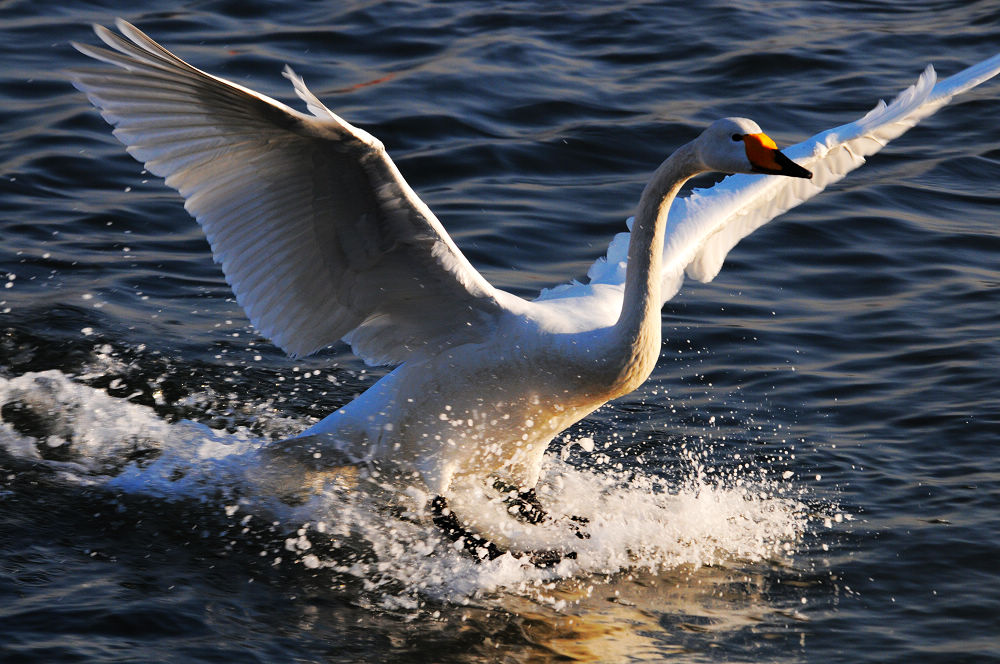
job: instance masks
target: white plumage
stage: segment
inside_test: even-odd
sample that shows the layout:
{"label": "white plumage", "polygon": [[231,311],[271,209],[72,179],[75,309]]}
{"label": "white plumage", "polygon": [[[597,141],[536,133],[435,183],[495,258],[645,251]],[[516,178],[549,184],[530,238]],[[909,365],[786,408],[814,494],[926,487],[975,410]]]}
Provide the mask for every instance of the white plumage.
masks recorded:
{"label": "white plumage", "polygon": [[[420,473],[430,490],[446,496],[458,486],[495,477],[512,486],[533,486],[544,450],[553,436],[607,401],[640,385],[654,366],[660,347],[659,308],[678,291],[685,275],[706,282],[714,278],[731,248],[749,233],[837,181],[887,143],[959,94],[1000,72],[1000,55],[938,83],[931,67],[890,105],[882,103],[860,120],[826,131],[786,150],[786,156],[813,172],[810,180],[792,164],[768,169],[801,177],[763,176],[749,142],[766,140],[752,121],[722,120],[664,162],[645,190],[629,233],[619,234],[589,272],[589,282],[554,287],[530,302],[494,288],[468,262],[437,219],[403,179],[379,141],[326,108],[290,69],[284,70],[311,115],[190,66],[120,19],[121,37],[98,25],[97,35],[114,50],[74,44],[83,53],[118,67],[75,70],[73,79],[113,126],[130,153],[184,196],[186,208],[201,225],[236,297],[257,329],[290,354],[304,356],[343,339],[368,363],[401,365],[366,392],[307,431],[310,443],[340,449],[359,459],[389,461]],[[682,182],[704,169],[743,172],[670,205]],[[765,145],[754,154],[773,154]]]}

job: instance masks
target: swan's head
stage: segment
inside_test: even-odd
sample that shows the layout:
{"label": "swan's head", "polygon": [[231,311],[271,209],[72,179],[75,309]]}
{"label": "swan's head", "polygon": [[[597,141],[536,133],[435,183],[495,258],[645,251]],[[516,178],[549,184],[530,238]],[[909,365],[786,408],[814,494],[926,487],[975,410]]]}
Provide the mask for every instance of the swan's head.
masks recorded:
{"label": "swan's head", "polygon": [[745,118],[725,118],[716,121],[706,129],[698,139],[698,155],[708,169],[728,173],[762,173],[804,178],[812,178],[812,173],[789,159],[778,150],[773,140],[762,132],[761,128],[753,121]]}

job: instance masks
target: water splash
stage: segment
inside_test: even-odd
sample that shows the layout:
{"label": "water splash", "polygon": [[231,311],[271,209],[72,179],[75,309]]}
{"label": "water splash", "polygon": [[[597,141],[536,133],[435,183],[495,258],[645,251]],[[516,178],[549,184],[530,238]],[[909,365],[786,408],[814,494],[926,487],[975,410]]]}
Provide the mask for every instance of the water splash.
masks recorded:
{"label": "water splash", "polygon": [[[676,569],[785,560],[793,554],[808,525],[807,509],[783,479],[765,479],[759,472],[733,472],[723,477],[707,475],[698,453],[686,448],[682,455],[690,468],[679,483],[639,469],[621,470],[608,464],[576,465],[556,453],[547,459],[536,494],[554,519],[542,532],[547,543],[577,555],[543,568],[509,552],[492,561],[475,562],[432,526],[425,490],[366,468],[350,467],[319,472],[266,454],[266,439],[242,426],[226,432],[187,420],[169,423],[149,407],[129,402],[54,370],[0,379],[0,446],[9,456],[45,466],[62,481],[106,489],[112,493],[150,497],[169,503],[195,500],[208,505],[231,533],[243,533],[249,546],[260,540],[259,556],[275,565],[294,565],[328,576],[330,583],[356,587],[357,601],[393,611],[410,612],[430,601],[469,605],[499,593],[526,597],[559,610],[574,599],[561,593],[568,582],[637,571],[653,575]],[[488,519],[502,500],[487,496],[478,517]],[[586,539],[566,525],[569,516],[585,523]],[[274,538],[253,539],[254,529],[280,534]],[[584,450],[595,447],[592,439],[574,441]]]}

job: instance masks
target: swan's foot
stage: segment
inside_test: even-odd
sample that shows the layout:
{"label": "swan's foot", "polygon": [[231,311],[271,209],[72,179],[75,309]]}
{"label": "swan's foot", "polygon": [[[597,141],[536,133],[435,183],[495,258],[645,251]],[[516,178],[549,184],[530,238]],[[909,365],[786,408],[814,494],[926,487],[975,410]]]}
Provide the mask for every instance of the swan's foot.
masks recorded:
{"label": "swan's foot", "polygon": [[[496,544],[466,528],[448,506],[446,499],[437,495],[431,502],[432,518],[434,524],[441,529],[447,538],[455,543],[460,542],[463,549],[478,561],[495,559],[507,552]],[[547,567],[557,564],[564,559],[577,559],[577,554],[573,551],[567,552],[553,550],[527,552],[523,554],[535,567]],[[538,508],[542,515],[538,521],[529,521],[529,523],[538,523],[546,516],[539,504]],[[533,490],[529,490],[533,501],[537,505]],[[578,537],[584,538],[577,529],[576,533]],[[518,559],[522,556],[513,553]]]}
{"label": "swan's foot", "polygon": [[[508,511],[512,516],[525,523],[536,524],[542,523],[550,518],[548,514],[542,506],[533,488],[526,489],[513,487],[500,480],[495,480],[494,485],[495,489],[506,495],[504,502],[509,506]],[[570,527],[578,539],[589,539],[590,535],[583,529],[589,522],[589,518],[578,516],[569,516]]]}
{"label": "swan's foot", "polygon": [[577,538],[582,539],[590,539],[590,534],[582,528],[590,523],[589,518],[574,515],[569,517],[570,522],[571,520],[570,526]]}
{"label": "swan's foot", "polygon": [[485,559],[492,560],[506,553],[493,543],[467,529],[458,519],[454,512],[450,510],[444,497],[436,496],[431,503],[433,524],[440,528],[448,539],[454,542],[461,542],[462,546],[466,551],[474,556],[477,561]]}
{"label": "swan's foot", "polygon": [[518,488],[507,484],[501,480],[495,480],[493,487],[505,495],[504,503],[508,505],[508,512],[520,521],[531,524],[538,524],[548,519],[548,514],[542,506],[533,488]]}

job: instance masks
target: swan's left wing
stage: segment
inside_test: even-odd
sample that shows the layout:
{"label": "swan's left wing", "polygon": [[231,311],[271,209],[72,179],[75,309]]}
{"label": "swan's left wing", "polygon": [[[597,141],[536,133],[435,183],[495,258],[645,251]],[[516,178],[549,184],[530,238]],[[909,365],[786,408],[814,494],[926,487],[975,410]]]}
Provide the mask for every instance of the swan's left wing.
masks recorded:
{"label": "swan's left wing", "polygon": [[419,354],[474,340],[488,332],[502,310],[492,286],[470,265],[433,214],[408,186],[378,140],[329,111],[289,69],[285,71],[313,115],[302,114],[273,99],[194,68],[121,19],[117,24],[125,39],[97,25],[97,34],[112,50],[74,43],[81,52],[119,68],[74,70],[74,82],[116,127],[114,132],[133,156],[185,197],[185,207],[200,223],[237,299],[259,331],[292,355],[305,356],[343,338],[369,364],[397,363]]}
{"label": "swan's left wing", "polygon": [[[1000,54],[935,84],[936,78],[933,68],[928,67],[913,86],[904,91],[890,104],[880,103],[868,114],[856,121],[818,134],[803,142],[782,150],[785,155],[813,172],[813,179],[741,174],[729,176],[709,189],[695,191],[688,197],[676,200],[670,210],[663,253],[662,298],[665,303],[679,290],[685,275],[704,282],[711,281],[718,273],[728,252],[744,237],[777,216],[811,198],[865,162],[865,157],[879,151],[889,142],[949,102],[952,97],[976,86],[1000,73]],[[629,233],[621,233],[613,239],[606,257],[598,260],[589,270],[590,283],[561,286],[542,293],[541,300],[583,297],[603,303],[604,308],[615,308],[609,298],[620,297],[624,281]]]}

